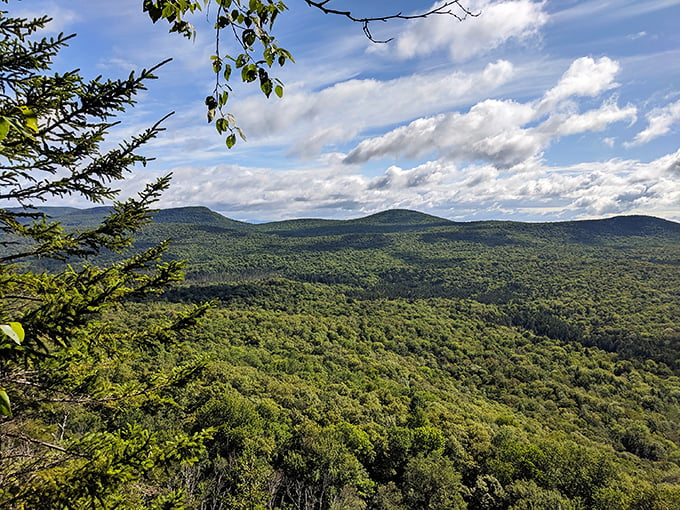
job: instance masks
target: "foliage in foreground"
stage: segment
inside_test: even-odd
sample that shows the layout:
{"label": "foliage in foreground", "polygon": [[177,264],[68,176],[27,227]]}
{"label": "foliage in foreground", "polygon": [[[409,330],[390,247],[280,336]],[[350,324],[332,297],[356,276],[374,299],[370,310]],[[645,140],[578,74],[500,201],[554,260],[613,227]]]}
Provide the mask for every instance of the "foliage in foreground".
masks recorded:
{"label": "foliage in foreground", "polygon": [[[151,184],[136,197],[117,204],[99,225],[69,232],[31,206],[54,197],[75,194],[96,203],[117,195],[109,186],[135,164],[147,161],[137,150],[161,130],[158,125],[104,153],[100,148],[117,114],[133,104],[135,96],[153,76],[153,68],[121,80],[84,80],[77,71],[57,75],[49,70],[54,58],[70,37],[41,38],[37,35],[49,20],[45,17],[33,20],[14,18],[2,11],[0,21],[0,200],[15,207],[0,209],[0,401],[0,506],[6,508],[110,508],[152,506],[169,508],[183,496],[157,482],[197,458],[209,433],[200,429],[187,434],[181,426],[159,430],[130,418],[132,410],[149,409],[173,411],[181,423],[183,414],[166,392],[183,383],[203,366],[199,360],[186,359],[164,373],[147,364],[157,347],[173,341],[176,334],[194,323],[206,307],[176,312],[140,329],[101,317],[129,299],[158,292],[182,278],[182,263],[160,261],[167,241],[124,256],[132,235],[151,219],[151,206],[168,184],[168,177]],[[120,253],[116,263],[95,266],[86,259],[107,252]],[[51,271],[36,270],[35,260],[56,260]],[[146,366],[142,372],[131,368],[140,362]]]}

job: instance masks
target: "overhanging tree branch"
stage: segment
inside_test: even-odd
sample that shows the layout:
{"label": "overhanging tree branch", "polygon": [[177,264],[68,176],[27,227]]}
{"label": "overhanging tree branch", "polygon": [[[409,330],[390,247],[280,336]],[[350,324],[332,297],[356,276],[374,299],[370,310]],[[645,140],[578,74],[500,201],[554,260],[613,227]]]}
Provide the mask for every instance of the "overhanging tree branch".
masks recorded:
{"label": "overhanging tree branch", "polygon": [[463,5],[460,0],[446,1],[428,10],[407,14],[400,12],[392,14],[377,16],[365,16],[355,15],[352,11],[337,9],[329,7],[331,0],[316,1],[310,0],[304,0],[306,4],[322,11],[323,13],[341,16],[346,18],[353,22],[362,24],[364,33],[369,40],[376,43],[385,43],[394,39],[392,38],[385,40],[376,40],[373,36],[370,30],[370,24],[379,21],[386,22],[392,20],[410,20],[426,18],[435,15],[446,15],[451,16],[459,21],[463,21],[469,17],[476,17],[481,14],[471,10]]}
{"label": "overhanging tree branch", "polygon": [[[232,115],[223,111],[232,91],[229,83],[232,78],[232,67],[240,72],[242,83],[258,83],[263,94],[269,98],[273,91],[277,97],[283,97],[283,83],[270,75],[271,69],[277,65],[281,67],[288,61],[294,62],[290,52],[280,46],[274,35],[274,20],[289,8],[283,1],[269,0],[144,0],[143,9],[154,23],[165,19],[170,25],[170,32],[176,32],[188,38],[195,38],[196,30],[186,17],[213,3],[217,5],[216,13],[209,16],[214,22],[216,50],[211,57],[211,65],[216,76],[215,87],[205,100],[208,122],[213,123],[220,134],[226,133],[226,144],[230,149],[236,142],[237,134],[246,139]],[[331,5],[332,0],[301,0],[306,4],[326,14],[344,17],[352,22],[361,24],[365,35],[371,42],[384,43],[391,41],[375,39],[371,31],[371,23],[380,21],[421,19],[437,15],[449,16],[460,21],[480,15],[464,5],[466,0],[447,0],[428,8],[408,14],[401,12],[372,16],[363,16],[352,11],[336,8]],[[221,37],[221,31],[228,28],[231,32],[229,37]],[[234,49],[224,51],[223,45]]]}

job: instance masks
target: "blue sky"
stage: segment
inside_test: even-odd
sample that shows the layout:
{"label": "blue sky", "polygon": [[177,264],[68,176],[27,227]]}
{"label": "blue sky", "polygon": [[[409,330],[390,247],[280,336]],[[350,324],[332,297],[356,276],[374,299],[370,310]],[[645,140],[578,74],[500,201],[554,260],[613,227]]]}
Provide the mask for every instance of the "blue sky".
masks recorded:
{"label": "blue sky", "polygon": [[[166,131],[143,152],[157,159],[146,168],[135,169],[121,185],[122,197],[133,194],[155,176],[173,172],[173,184],[159,206],[203,205],[237,220],[262,221],[303,217],[352,218],[391,208],[408,208],[459,221],[486,219],[545,221],[607,217],[620,214],[650,214],[680,222],[680,0],[505,1],[469,0],[466,5],[482,14],[463,23],[441,15],[426,20],[373,24],[375,38],[394,38],[389,44],[373,44],[364,37],[361,26],[311,9],[299,0],[288,0],[289,11],[279,18],[275,33],[281,45],[292,52],[296,61],[276,74],[286,85],[284,99],[265,99],[255,87],[236,86],[229,107],[249,139],[228,151],[222,139],[206,121],[203,100],[215,85],[208,62],[214,48],[214,34],[204,12],[193,20],[199,34],[194,43],[167,32],[166,25],[153,26],[141,11],[141,0],[10,1],[11,14],[50,14],[54,19],[51,30],[79,34],[55,62],[58,69],[80,68],[85,76],[122,76],[173,56],[137,104],[111,133],[110,141],[134,134],[171,111],[177,112],[165,123]],[[338,6],[369,14],[428,9],[431,2],[384,0],[367,2],[333,0]],[[73,197],[69,205],[87,206]]]}

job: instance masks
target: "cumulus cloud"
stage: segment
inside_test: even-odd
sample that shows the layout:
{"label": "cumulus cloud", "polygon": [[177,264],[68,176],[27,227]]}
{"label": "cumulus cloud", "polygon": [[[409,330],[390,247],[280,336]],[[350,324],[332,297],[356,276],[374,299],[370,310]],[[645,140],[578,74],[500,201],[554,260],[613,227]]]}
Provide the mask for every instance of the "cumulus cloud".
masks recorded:
{"label": "cumulus cloud", "polygon": [[234,112],[242,128],[257,140],[281,137],[291,146],[291,152],[296,155],[309,157],[317,155],[324,145],[344,142],[352,139],[366,130],[398,123],[462,103],[479,94],[488,93],[513,78],[514,69],[511,63],[501,60],[489,64],[479,72],[467,73],[458,71],[442,73],[416,74],[391,80],[355,79],[344,81],[317,91],[310,91],[291,85],[282,100],[272,103],[258,96],[242,101],[235,105]]}
{"label": "cumulus cloud", "polygon": [[546,3],[527,0],[511,0],[509,1],[481,1],[466,3],[473,11],[482,13],[479,17],[463,22],[452,28],[451,19],[447,16],[434,16],[410,23],[404,32],[397,37],[395,48],[396,55],[401,58],[408,59],[429,55],[440,50],[448,51],[452,61],[457,62],[465,61],[494,49],[511,40],[525,41],[537,35],[539,29],[548,21],[548,16],[543,9]]}
{"label": "cumulus cloud", "polygon": [[670,131],[674,124],[680,121],[680,100],[661,108],[655,109],[646,116],[648,124],[647,128],[636,134],[634,140],[625,146],[641,145],[666,134]]}
{"label": "cumulus cloud", "polygon": [[589,57],[583,57],[574,61],[563,75],[556,86],[548,91],[541,102],[540,109],[546,109],[567,98],[581,96],[594,97],[607,90],[617,87],[618,85],[614,80],[615,75],[619,72],[620,66],[617,62],[605,57],[595,60]]}
{"label": "cumulus cloud", "polygon": [[416,188],[428,187],[443,181],[445,174],[441,166],[433,162],[429,162],[410,170],[404,170],[396,166],[392,166],[387,169],[383,175],[372,179],[368,185],[368,189],[373,190]]}
{"label": "cumulus cloud", "polygon": [[487,100],[474,106],[465,114],[458,113],[442,114],[434,117],[418,119],[405,126],[400,127],[380,137],[370,138],[363,141],[349,153],[345,161],[351,164],[363,162],[388,155],[412,157],[423,155],[435,150],[443,157],[459,161],[481,159],[495,160],[498,164],[507,166],[530,156],[541,147],[541,141],[532,139],[531,134],[519,127],[533,119],[533,108],[513,101]]}
{"label": "cumulus cloud", "polygon": [[455,112],[417,119],[380,136],[362,140],[347,156],[346,163],[356,164],[383,157],[416,157],[436,152],[438,156],[452,162],[486,161],[500,168],[510,168],[538,155],[551,143],[563,136],[602,130],[612,123],[635,120],[637,111],[633,106],[620,107],[613,101],[607,100],[598,108],[579,113],[574,100],[580,96],[594,97],[616,86],[614,77],[619,68],[619,64],[605,57],[596,62],[588,57],[575,60],[554,88],[549,89],[539,100],[524,103],[508,100],[487,100],[474,105],[466,113]]}

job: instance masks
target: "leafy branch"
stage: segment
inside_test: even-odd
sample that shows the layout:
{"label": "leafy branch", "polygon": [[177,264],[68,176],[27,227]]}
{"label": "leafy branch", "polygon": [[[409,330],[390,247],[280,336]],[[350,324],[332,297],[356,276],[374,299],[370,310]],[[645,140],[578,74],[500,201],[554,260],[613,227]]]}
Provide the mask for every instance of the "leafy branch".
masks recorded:
{"label": "leafy branch", "polygon": [[[214,0],[217,7],[214,17],[215,43],[215,53],[210,57],[212,69],[216,77],[215,86],[205,100],[208,123],[214,123],[219,134],[226,134],[226,146],[231,149],[235,144],[239,135],[245,141],[245,133],[237,126],[235,117],[224,110],[233,90],[229,84],[234,69],[239,70],[242,83],[257,83],[261,91],[268,98],[273,93],[281,99],[284,92],[284,83],[279,79],[271,76],[272,67],[283,67],[286,62],[294,62],[292,54],[278,43],[273,34],[275,19],[289,8],[283,1],[265,0]],[[430,8],[409,14],[401,12],[377,16],[360,16],[350,10],[336,9],[330,5],[332,0],[302,0],[309,6],[317,9],[325,14],[340,16],[362,25],[365,36],[374,43],[386,43],[392,39],[381,40],[375,39],[370,29],[371,23],[395,20],[413,20],[438,15],[450,16],[460,21],[480,15],[464,5],[462,0],[451,0],[442,2]],[[144,0],[143,9],[154,23],[165,19],[170,25],[170,32],[178,33],[190,39],[195,38],[196,28],[185,18],[211,4],[212,0]],[[230,30],[229,42],[234,50],[223,52],[223,30]]]}

